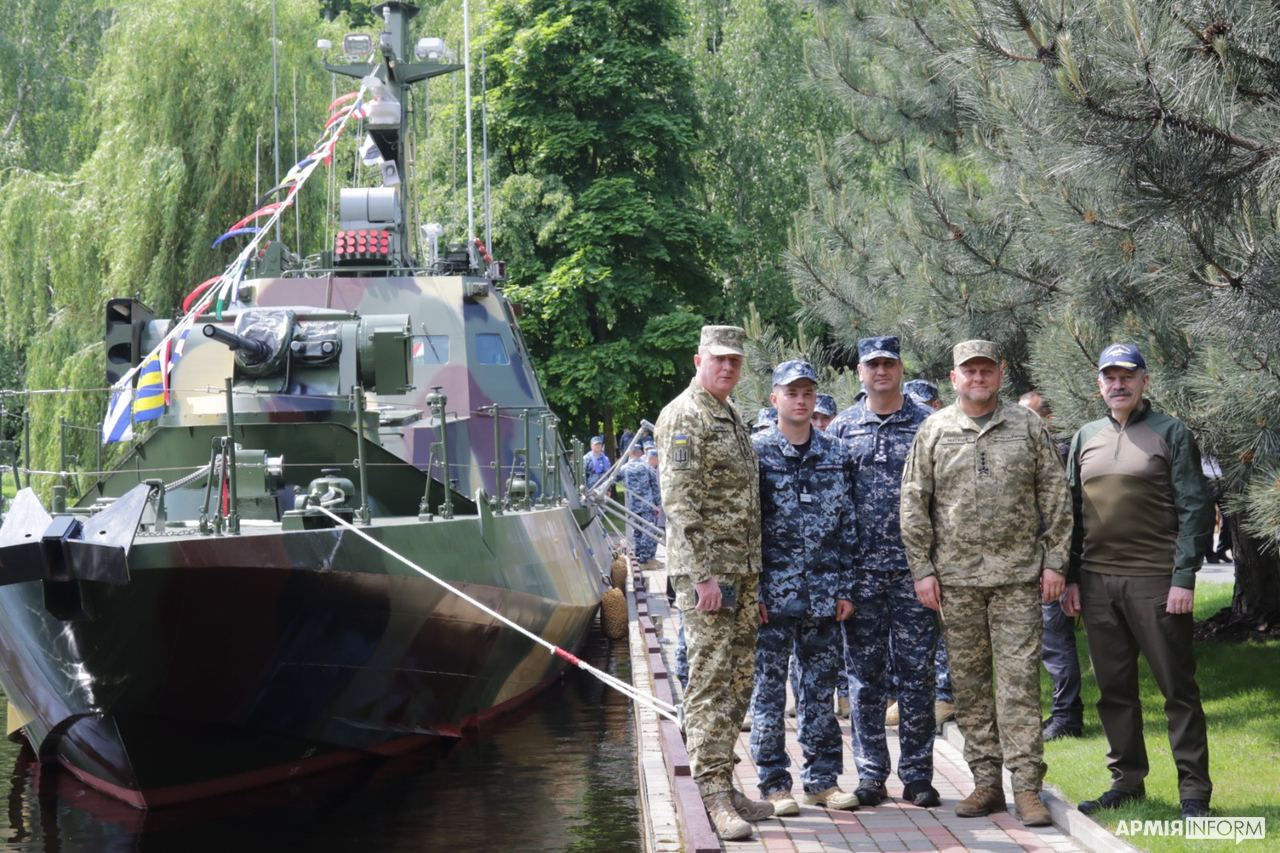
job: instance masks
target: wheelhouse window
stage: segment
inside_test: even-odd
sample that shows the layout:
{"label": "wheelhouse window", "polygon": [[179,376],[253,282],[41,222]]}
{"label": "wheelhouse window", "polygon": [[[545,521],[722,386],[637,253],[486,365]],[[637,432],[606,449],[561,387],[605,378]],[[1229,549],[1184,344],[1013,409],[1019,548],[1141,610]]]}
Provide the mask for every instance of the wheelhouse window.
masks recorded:
{"label": "wheelhouse window", "polygon": [[418,335],[413,337],[412,346],[412,359],[414,364],[430,365],[437,364],[446,364],[449,360],[449,335]]}
{"label": "wheelhouse window", "polygon": [[494,333],[477,333],[476,338],[476,359],[478,364],[489,365],[505,365],[510,363],[509,356],[501,335]]}

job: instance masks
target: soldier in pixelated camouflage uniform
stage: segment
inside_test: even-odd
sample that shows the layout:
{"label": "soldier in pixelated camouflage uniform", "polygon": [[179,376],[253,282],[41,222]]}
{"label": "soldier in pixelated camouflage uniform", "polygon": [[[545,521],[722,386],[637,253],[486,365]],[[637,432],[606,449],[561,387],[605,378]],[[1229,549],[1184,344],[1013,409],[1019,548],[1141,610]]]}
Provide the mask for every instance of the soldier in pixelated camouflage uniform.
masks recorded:
{"label": "soldier in pixelated camouflage uniform", "polygon": [[[651,468],[645,457],[643,444],[637,441],[632,447],[629,460],[622,469],[623,482],[626,492],[627,509],[641,518],[654,524],[658,522],[660,499],[658,485]],[[631,531],[634,555],[638,563],[645,564],[652,560],[656,551],[657,541],[636,526],[632,526]]]}
{"label": "soldier in pixelated camouflage uniform", "polygon": [[934,649],[937,635],[936,616],[917,600],[899,529],[898,509],[902,469],[916,431],[932,412],[903,393],[899,338],[887,336],[860,339],[858,372],[865,394],[833,421],[828,432],[843,442],[851,457],[855,486],[858,547],[854,588],[855,615],[844,624],[850,674],[854,756],[859,778],[856,794],[865,805],[878,805],[887,795],[885,783],[892,767],[886,738],[885,703],[893,687],[891,674],[896,674],[901,752],[897,772],[904,785],[904,799],[921,806],[937,806],[941,800],[932,785],[934,731]]}
{"label": "soldier in pixelated camouflage uniform", "polygon": [[852,558],[856,542],[852,488],[846,453],[839,442],[811,426],[818,375],[807,361],[787,361],[775,368],[771,398],[778,410],[778,424],[751,437],[759,461],[762,522],[763,564],[760,585],[761,623],[757,637],[751,743],[752,755],[759,772],[759,788],[779,815],[797,814],[785,740],[785,708],[788,662],[794,650],[796,656],[798,735],[804,758],[803,781],[806,802],[834,808],[856,808],[858,799],[835,786],[842,767],[842,742],[831,699],[840,665],[839,623],[851,613]]}
{"label": "soldier in pixelated camouflage uniform", "polygon": [[750,801],[732,786],[733,749],[751,692],[759,611],[757,605],[761,559],[759,477],[747,427],[728,397],[739,380],[744,356],[745,330],[730,326],[705,326],[695,360],[696,374],[688,388],[663,409],[656,426],[656,439],[662,462],[660,473],[662,501],[667,518],[667,560],[685,630],[689,666],[688,685],[684,697],[685,732],[692,774],[719,835],[727,841],[750,837],[751,828],[743,819],[762,819],[774,813],[770,804]]}
{"label": "soldier in pixelated camouflage uniform", "polygon": [[941,614],[950,655],[959,726],[965,740],[964,754],[975,780],[975,791],[955,806],[958,816],[981,816],[1006,807],[1001,778],[1002,764],[1011,770],[1016,804],[1024,824],[1047,825],[1051,820],[1039,794],[1045,770],[1040,715],[1041,603],[1061,596],[1072,522],[1063,466],[1043,420],[1026,408],[998,399],[1003,373],[996,344],[975,339],[955,345],[951,377],[958,401],[936,413],[920,426],[902,475],[901,532],[920,601]]}

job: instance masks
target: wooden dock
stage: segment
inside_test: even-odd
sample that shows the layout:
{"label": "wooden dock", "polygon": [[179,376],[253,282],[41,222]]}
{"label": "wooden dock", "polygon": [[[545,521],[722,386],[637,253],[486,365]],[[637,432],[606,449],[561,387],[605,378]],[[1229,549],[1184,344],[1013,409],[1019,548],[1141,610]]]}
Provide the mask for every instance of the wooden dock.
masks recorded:
{"label": "wooden dock", "polygon": [[[982,818],[955,817],[953,805],[972,789],[972,778],[962,757],[962,743],[953,722],[936,742],[934,784],[944,801],[939,808],[925,809],[901,802],[902,784],[894,777],[886,782],[891,798],[878,807],[838,812],[802,804],[800,816],[770,819],[757,824],[752,840],[722,844],[711,826],[690,774],[683,740],[677,726],[637,704],[637,747],[646,850],[656,853],[730,851],[748,853],[851,851],[989,851],[995,853],[1038,851],[1133,850],[1049,792],[1046,797],[1056,824],[1046,828],[1027,828],[1009,811]],[[627,593],[632,616],[629,635],[634,683],[669,701],[679,702],[680,689],[674,675],[675,643],[679,615],[670,613],[665,595],[666,570],[631,572]],[[749,797],[759,797],[755,768],[750,759],[749,733],[741,734],[736,751],[742,759],[735,772],[738,785]],[[839,720],[846,748],[840,786],[851,792],[857,784],[849,741],[849,720]],[[802,759],[795,733],[795,718],[788,718],[788,748],[797,780],[795,794],[801,794],[798,778]],[[888,738],[896,766],[897,748],[896,728],[889,729]],[[1006,773],[1006,797],[1012,802]]]}

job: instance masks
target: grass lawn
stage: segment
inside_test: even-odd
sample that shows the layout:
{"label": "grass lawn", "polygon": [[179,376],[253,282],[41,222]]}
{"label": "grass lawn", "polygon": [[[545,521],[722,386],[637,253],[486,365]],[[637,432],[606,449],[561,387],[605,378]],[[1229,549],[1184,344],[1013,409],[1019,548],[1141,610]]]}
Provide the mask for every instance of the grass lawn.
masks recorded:
{"label": "grass lawn", "polygon": [[[1193,841],[1160,835],[1120,835],[1139,848],[1155,851],[1213,850],[1280,850],[1280,641],[1231,645],[1208,642],[1196,644],[1197,676],[1208,724],[1211,777],[1215,787],[1211,804],[1213,816],[1266,817],[1268,838],[1262,841],[1224,842]],[[1111,786],[1106,763],[1107,744],[1096,716],[1097,688],[1082,631],[1076,637],[1083,672],[1084,737],[1046,743],[1047,780],[1073,802],[1094,798]],[[1146,781],[1147,801],[1107,813],[1099,822],[1115,833],[1120,820],[1174,821],[1180,818],[1177,779],[1168,740],[1162,697],[1143,660],[1141,664],[1141,689],[1145,737],[1151,768]],[[1196,589],[1196,620],[1207,618],[1231,603],[1232,585],[1206,582]],[[1051,685],[1042,668],[1043,707],[1050,708]]]}

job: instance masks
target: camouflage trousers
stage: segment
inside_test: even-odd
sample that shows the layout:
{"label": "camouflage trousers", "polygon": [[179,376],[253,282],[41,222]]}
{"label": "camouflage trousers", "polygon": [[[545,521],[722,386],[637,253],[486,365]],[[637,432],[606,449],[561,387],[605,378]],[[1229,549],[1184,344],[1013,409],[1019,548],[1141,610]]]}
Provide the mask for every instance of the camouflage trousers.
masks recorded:
{"label": "camouflage trousers", "polygon": [[900,718],[899,735],[901,750],[897,774],[904,783],[933,780],[934,715],[934,658],[937,633],[936,615],[918,602],[910,572],[861,571],[854,581],[854,615],[844,623],[847,663],[851,674],[852,746],[858,778],[884,782],[891,770],[885,727],[886,697],[893,696],[898,702]]}
{"label": "camouflage trousers", "polygon": [[[632,542],[635,558],[639,563],[645,563],[654,558],[656,552],[657,540],[641,532],[638,528],[631,527]],[[656,523],[656,514],[650,510],[635,508],[634,511],[652,523]]]}
{"label": "camouflage trousers", "polygon": [[696,610],[696,596],[691,579],[683,575],[674,581],[685,632],[689,671],[684,700],[685,736],[692,776],[703,796],[729,791],[732,787],[733,749],[746,713],[753,682],[756,635],[759,622],[758,600],[759,578],[755,574],[733,576],[737,589],[737,602],[734,608],[722,607],[711,614]]}
{"label": "camouflage trousers", "polygon": [[759,789],[764,796],[777,791],[790,791],[793,783],[785,740],[785,711],[787,672],[794,649],[797,665],[790,669],[797,683],[797,718],[799,741],[804,759],[802,777],[805,792],[818,792],[833,786],[842,770],[842,741],[832,702],[832,697],[840,662],[839,624],[831,617],[770,615],[768,622],[759,626],[755,655],[755,685],[752,702],[751,752],[759,773]]}
{"label": "camouflage trousers", "polygon": [[1043,758],[1039,673],[1042,631],[1039,581],[988,587],[942,585],[943,623],[950,656],[952,681],[957,707],[957,722],[965,741],[964,756],[978,786],[1001,787],[1001,764],[1010,768],[1014,791],[1040,790],[1046,767]]}

